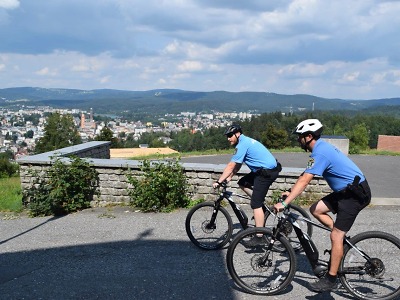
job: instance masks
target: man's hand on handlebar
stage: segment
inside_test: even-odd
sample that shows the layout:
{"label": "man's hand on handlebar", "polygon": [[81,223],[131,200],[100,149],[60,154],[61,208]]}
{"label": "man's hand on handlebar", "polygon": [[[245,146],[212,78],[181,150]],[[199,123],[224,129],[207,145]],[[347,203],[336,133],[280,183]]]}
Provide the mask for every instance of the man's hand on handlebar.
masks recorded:
{"label": "man's hand on handlebar", "polygon": [[284,210],[284,209],[288,207],[288,204],[284,202],[284,201],[290,193],[289,191],[285,191],[287,192],[283,192],[281,195],[280,201],[275,204],[274,205],[274,211],[276,212],[280,212]]}
{"label": "man's hand on handlebar", "polygon": [[273,205],[275,206],[273,208],[275,212],[280,212],[284,210],[286,208],[281,204],[283,203],[279,202]]}
{"label": "man's hand on handlebar", "polygon": [[221,184],[217,181],[213,183],[213,187],[214,189],[219,188]]}
{"label": "man's hand on handlebar", "polygon": [[227,182],[227,180],[225,180],[222,182],[217,181],[213,183],[213,188],[216,189],[222,186],[226,186]]}

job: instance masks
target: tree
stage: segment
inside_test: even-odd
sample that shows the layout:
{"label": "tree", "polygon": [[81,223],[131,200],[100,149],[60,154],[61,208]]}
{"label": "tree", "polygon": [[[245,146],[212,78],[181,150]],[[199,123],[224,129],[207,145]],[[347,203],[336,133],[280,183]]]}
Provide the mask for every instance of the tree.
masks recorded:
{"label": "tree", "polygon": [[261,132],[261,140],[260,140],[267,148],[274,149],[282,149],[289,145],[288,138],[288,133],[283,129],[276,128],[273,124],[269,123],[266,126],[266,130]]}
{"label": "tree", "polygon": [[62,115],[57,112],[49,115],[47,119],[47,122],[44,128],[44,136],[38,139],[35,149],[35,153],[41,153],[49,151],[53,151],[62,148],[82,143],[79,133],[71,115]]}
{"label": "tree", "polygon": [[354,126],[353,130],[349,133],[350,139],[350,147],[349,151],[351,154],[355,154],[360,152],[360,150],[364,150],[368,148],[368,144],[369,136],[368,130],[365,124],[361,123]]}
{"label": "tree", "polygon": [[96,141],[110,141],[111,143],[110,147],[113,148],[119,148],[119,146],[118,139],[113,136],[113,132],[108,126],[104,126],[101,130],[99,134],[95,138]]}
{"label": "tree", "polygon": [[111,129],[109,127],[105,126],[101,129],[100,133],[95,137],[96,142],[97,141],[111,141],[111,140],[113,137],[113,133]]}
{"label": "tree", "polygon": [[33,138],[34,134],[35,133],[31,130],[27,131],[24,135],[25,138]]}

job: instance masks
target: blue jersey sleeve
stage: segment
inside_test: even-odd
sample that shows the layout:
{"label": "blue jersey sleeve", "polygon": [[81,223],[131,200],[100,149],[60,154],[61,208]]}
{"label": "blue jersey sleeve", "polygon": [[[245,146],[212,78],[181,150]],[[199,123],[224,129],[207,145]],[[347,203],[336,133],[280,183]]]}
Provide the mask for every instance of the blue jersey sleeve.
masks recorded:
{"label": "blue jersey sleeve", "polygon": [[241,147],[238,145],[235,149],[235,151],[231,159],[231,161],[235,162],[236,163],[242,164],[245,158],[246,152],[247,152],[247,148],[243,147]]}
{"label": "blue jersey sleeve", "polygon": [[324,171],[328,168],[330,163],[328,159],[324,156],[322,155],[313,155],[315,156],[311,156],[307,164],[307,166],[305,172],[311,174],[319,176],[323,176]]}

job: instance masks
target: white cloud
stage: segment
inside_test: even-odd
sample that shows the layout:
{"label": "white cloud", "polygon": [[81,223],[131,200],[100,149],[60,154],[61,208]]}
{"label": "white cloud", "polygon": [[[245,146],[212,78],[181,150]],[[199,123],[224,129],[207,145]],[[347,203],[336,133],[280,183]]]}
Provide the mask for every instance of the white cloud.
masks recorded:
{"label": "white cloud", "polygon": [[190,90],[267,91],[287,94],[308,93],[318,96],[366,99],[374,98],[399,97],[399,83],[400,57],[398,37],[400,33],[400,1],[362,0],[341,0],[335,1],[315,0],[246,1],[178,0],[165,1],[151,0],[86,0],[18,1],[0,0],[0,39],[8,43],[0,43],[0,87],[35,85],[33,86],[91,89],[101,88],[134,89],[178,88]]}
{"label": "white cloud", "polygon": [[177,67],[179,71],[184,72],[194,72],[203,70],[203,66],[201,62],[197,61],[184,61]]}
{"label": "white cloud", "polygon": [[57,75],[57,71],[55,70],[51,70],[49,67],[45,67],[35,72],[37,75],[44,76],[53,76]]}
{"label": "white cloud", "polygon": [[111,76],[105,76],[101,78],[100,79],[100,83],[105,84],[103,83],[108,83],[110,80]]}
{"label": "white cloud", "polygon": [[0,8],[10,9],[14,9],[18,7],[19,7],[20,3],[20,1],[16,0],[0,0]]}

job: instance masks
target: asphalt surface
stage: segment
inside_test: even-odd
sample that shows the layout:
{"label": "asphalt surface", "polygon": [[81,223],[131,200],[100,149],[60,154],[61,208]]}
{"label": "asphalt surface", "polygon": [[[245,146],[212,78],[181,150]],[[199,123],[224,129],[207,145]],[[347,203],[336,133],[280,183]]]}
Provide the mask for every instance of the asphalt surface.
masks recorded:
{"label": "asphalt surface", "polygon": [[[242,300],[265,299],[265,296],[252,295],[244,292],[235,285],[226,268],[225,259],[226,249],[215,251],[206,251],[196,248],[189,240],[185,231],[185,220],[188,210],[184,209],[167,214],[141,213],[125,207],[91,209],[58,218],[49,217],[31,218],[0,213],[0,299],[217,299],[237,299]],[[398,176],[400,168],[400,161],[399,157],[383,156],[357,156],[350,156],[365,173],[372,188],[374,197],[397,198]],[[308,283],[315,280],[303,253],[297,255],[298,263],[298,270],[292,284],[281,294],[268,297],[268,299],[353,299],[342,287],[331,293],[316,294],[307,288]],[[362,211],[349,234],[353,236],[357,233],[369,230],[379,230],[391,233],[398,237],[398,218],[400,211],[400,206],[384,205],[373,205]],[[285,167],[304,167],[308,159],[306,154],[297,153],[287,154],[274,154]],[[183,161],[224,164],[229,161],[231,155],[184,158]],[[330,243],[325,231],[315,229],[313,236],[321,253],[329,247]],[[251,215],[250,209],[244,204],[244,209]]]}
{"label": "asphalt surface", "polygon": [[[242,300],[265,299],[265,297],[245,293],[234,284],[226,268],[225,259],[226,249],[215,251],[207,251],[196,248],[187,237],[184,226],[185,220],[188,210],[184,209],[166,214],[142,213],[133,211],[124,207],[115,207],[110,209],[100,208],[88,210],[58,218],[45,217],[37,218],[19,217],[15,219],[2,213],[0,220],[0,299],[238,299]],[[353,299],[342,287],[331,293],[316,294],[307,288],[308,283],[315,280],[303,254],[299,253],[297,257],[299,263],[297,272],[293,282],[282,294],[268,297],[268,299]],[[400,206],[375,206],[366,208],[360,215],[349,235],[368,230],[381,230],[398,235],[398,216],[400,212]],[[313,235],[321,252],[329,247],[329,240],[326,232],[316,229]]]}
{"label": "asphalt surface", "polygon": [[[373,198],[379,198],[383,199],[392,198],[396,199],[400,205],[400,194],[398,188],[400,185],[400,156],[350,155],[348,156],[355,162],[365,175],[370,185]],[[272,153],[285,168],[301,168],[305,169],[310,153]],[[182,158],[182,162],[220,164],[225,164],[229,162],[231,155],[212,155],[208,156],[202,156]]]}

